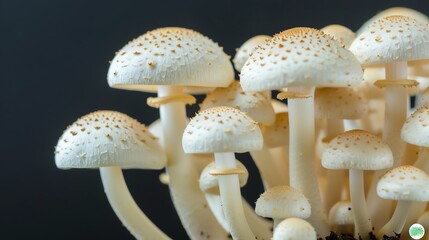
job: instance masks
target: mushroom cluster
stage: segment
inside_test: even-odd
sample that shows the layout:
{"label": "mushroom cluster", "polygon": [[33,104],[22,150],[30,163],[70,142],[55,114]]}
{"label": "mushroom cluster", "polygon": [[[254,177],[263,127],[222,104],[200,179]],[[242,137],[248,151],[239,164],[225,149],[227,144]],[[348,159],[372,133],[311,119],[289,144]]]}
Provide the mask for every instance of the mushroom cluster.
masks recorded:
{"label": "mushroom cluster", "polygon": [[[82,168],[99,168],[106,195],[112,208],[123,224],[136,239],[170,239],[139,208],[127,188],[121,169],[166,169],[161,179],[169,187],[173,204],[190,239],[242,240],[281,239],[407,239],[409,226],[418,221],[428,227],[429,202],[429,103],[428,99],[429,53],[429,18],[415,10],[404,8],[392,8],[381,12],[369,20],[356,33],[344,26],[336,24],[320,29],[305,27],[287,29],[272,36],[258,35],[247,40],[237,51],[232,64],[229,57],[217,43],[196,31],[177,27],[168,27],[152,30],[131,41],[118,51],[111,63],[107,78],[110,87],[158,94],[147,99],[148,106],[158,108],[160,119],[149,127],[122,113],[111,111],[97,111],[81,117],[65,130],[55,149],[55,163],[59,169]],[[257,200],[255,209],[242,196],[240,190],[253,176],[234,154],[249,152],[257,167],[265,190]],[[197,100],[192,94],[206,94],[197,113],[186,113],[186,104],[195,104]],[[239,80],[234,79],[234,68],[239,74]],[[287,103],[272,99],[273,95]]]}

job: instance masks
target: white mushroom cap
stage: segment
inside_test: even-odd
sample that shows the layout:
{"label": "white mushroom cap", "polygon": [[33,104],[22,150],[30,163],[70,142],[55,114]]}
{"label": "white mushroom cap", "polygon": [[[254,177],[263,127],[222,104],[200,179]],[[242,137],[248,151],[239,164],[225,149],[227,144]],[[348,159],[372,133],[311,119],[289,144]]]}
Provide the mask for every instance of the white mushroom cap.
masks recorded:
{"label": "white mushroom cap", "polygon": [[424,105],[420,107],[413,113],[408,117],[401,130],[401,138],[405,141],[411,144],[424,147],[429,147],[429,105]]}
{"label": "white mushroom cap", "polygon": [[374,84],[376,81],[385,79],[385,72],[384,68],[366,68],[364,71],[363,80],[361,84],[357,86],[357,89],[363,93],[367,99],[384,99],[385,95],[385,90],[386,89],[375,86]]}
{"label": "white mushroom cap", "polygon": [[316,240],[317,236],[316,232],[314,228],[311,224],[304,220],[299,218],[288,218],[279,223],[279,225],[275,228],[273,236],[273,240]]}
{"label": "white mushroom cap", "polygon": [[425,23],[429,22],[429,20],[427,16],[415,10],[409,8],[401,7],[393,7],[382,11],[378,13],[367,21],[361,26],[357,32],[357,36],[368,28],[371,24],[379,19],[383,18],[388,16],[397,15],[405,16],[413,18],[421,22]]}
{"label": "white mushroom cap", "polygon": [[252,55],[247,61],[241,72],[240,78],[242,86],[245,91],[252,91],[271,90],[294,86],[330,86],[334,87],[358,85],[362,80],[363,73],[360,64],[352,53],[343,47],[341,43],[322,32],[318,30],[310,28],[293,28],[275,35],[271,40],[264,44],[257,47]]}
{"label": "white mushroom cap", "polygon": [[368,28],[357,37],[350,47],[350,51],[352,51],[364,67],[392,62],[417,60],[429,58],[429,28],[427,24],[421,23],[410,17],[400,16],[395,15],[386,17],[373,22]]}
{"label": "white mushroom cap", "polygon": [[234,79],[234,72],[229,58],[217,44],[210,39],[195,31],[183,28],[171,27],[157,29],[150,31],[131,41],[118,52],[111,63],[108,74],[108,82],[111,87],[133,90],[148,91],[153,91],[153,86],[148,87],[145,85],[169,85],[190,86],[211,87],[228,86]]}
{"label": "white mushroom cap", "polygon": [[406,165],[397,167],[389,171],[378,181],[377,188],[377,193],[381,198],[386,199],[400,200],[421,201],[429,201],[429,176],[422,170],[410,165]]}
{"label": "white mushroom cap", "polygon": [[137,168],[160,169],[166,165],[166,156],[161,147],[157,139],[147,130],[145,126],[134,119],[122,113],[111,111],[96,111],[80,118],[65,130],[58,142],[55,152],[55,161],[58,168],[93,168],[113,166],[118,166],[128,168],[136,167]]}
{"label": "white mushroom cap", "polygon": [[240,72],[243,66],[256,47],[261,44],[264,44],[267,40],[271,39],[271,37],[266,35],[258,35],[249,39],[241,45],[239,49],[238,48],[235,57],[234,55],[233,61],[235,69],[239,72]]}
{"label": "white mushroom cap", "polygon": [[356,36],[354,32],[348,28],[344,26],[336,24],[326,26],[320,30],[333,37],[337,40],[344,44],[346,48],[349,48]]}
{"label": "white mushroom cap", "polygon": [[234,108],[230,107],[221,106],[211,108],[201,111],[193,118],[191,120],[184,131],[182,143],[185,153],[203,153],[226,152],[242,152],[253,151],[262,149],[263,143],[263,139],[261,131],[257,123],[246,114]]}
{"label": "white mushroom cap", "polygon": [[383,142],[380,138],[368,132],[361,130],[352,130],[341,134],[334,138],[329,144],[327,149],[322,153],[322,166],[328,169],[349,169],[372,170],[378,170],[388,168],[393,165],[393,157],[392,152],[387,144]]}
{"label": "white mushroom cap", "polygon": [[357,119],[361,117],[368,112],[368,106],[366,100],[363,95],[355,89],[351,88],[316,88],[315,95],[315,116],[320,118],[341,119]]}
{"label": "white mushroom cap", "polygon": [[283,219],[284,218],[294,217],[303,218],[308,218],[311,214],[311,208],[310,204],[308,200],[302,193],[302,192],[286,185],[281,185],[269,189],[264,192],[257,200],[255,210],[256,214],[263,217]]}
{"label": "white mushroom cap", "polygon": [[263,131],[264,141],[267,146],[267,147],[271,148],[288,145],[289,143],[289,116],[287,112],[283,112],[281,113],[277,113],[275,116],[275,121],[273,125],[263,127]]}
{"label": "white mushroom cap", "polygon": [[244,92],[242,89],[239,81],[234,81],[231,85],[226,88],[216,88],[213,92],[209,93],[200,106],[202,110],[213,107],[218,106],[227,106],[235,108],[241,111],[245,112],[254,120],[260,123],[269,125],[274,123],[275,119],[275,114],[270,99],[262,92]]}
{"label": "white mushroom cap", "polygon": [[[200,189],[204,192],[208,192],[207,193],[219,195],[220,194],[219,189],[218,178],[215,176],[210,174],[211,171],[216,169],[215,163],[211,162],[204,168],[200,175],[199,182]],[[238,169],[240,169],[244,171],[244,173],[237,175],[239,176],[239,180],[240,186],[241,187],[245,186],[247,182],[249,174],[248,170],[246,168],[240,161],[236,160],[236,165]]]}
{"label": "white mushroom cap", "polygon": [[329,214],[329,223],[331,226],[336,225],[350,225],[354,224],[354,217],[352,209],[352,206],[350,201],[339,201],[330,209]]}

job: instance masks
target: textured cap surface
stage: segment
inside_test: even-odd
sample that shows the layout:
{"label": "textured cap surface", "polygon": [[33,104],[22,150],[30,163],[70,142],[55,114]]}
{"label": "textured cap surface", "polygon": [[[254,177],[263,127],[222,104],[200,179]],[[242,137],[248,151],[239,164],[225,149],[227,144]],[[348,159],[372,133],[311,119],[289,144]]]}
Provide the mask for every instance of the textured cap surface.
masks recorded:
{"label": "textured cap surface", "polygon": [[[211,162],[204,168],[200,175],[199,182],[200,189],[204,192],[208,192],[207,193],[219,195],[220,194],[219,189],[218,178],[215,176],[210,174],[211,171],[216,169],[215,163]],[[242,174],[238,174],[239,178],[240,187],[242,187],[246,185],[248,179],[249,173],[245,166],[240,162],[241,161],[236,160],[236,164],[237,168],[242,170],[245,172]]]}
{"label": "textured cap surface", "polygon": [[401,130],[401,138],[405,141],[411,144],[424,147],[429,147],[429,105],[424,105],[420,107],[413,113],[408,117]]}
{"label": "textured cap surface", "polygon": [[334,138],[329,144],[327,149],[322,153],[322,166],[328,169],[349,169],[372,170],[378,170],[387,168],[393,166],[393,158],[392,153],[387,144],[383,142],[380,138],[368,132],[361,130],[352,130],[341,134]]}
{"label": "textured cap surface", "polygon": [[316,88],[314,104],[315,104],[315,116],[320,118],[341,119],[356,119],[360,118],[367,113],[368,109],[366,100],[361,93],[356,90],[352,88]]}
{"label": "textured cap surface", "polygon": [[262,135],[258,124],[246,114],[234,108],[230,107],[221,106],[211,108],[201,111],[193,118],[187,126],[184,132],[182,142],[185,153],[203,153],[226,152],[244,152],[258,150],[262,149],[263,143]]}
{"label": "textured cap surface", "polygon": [[378,181],[377,188],[377,193],[381,198],[386,199],[400,200],[421,201],[429,201],[429,176],[423,171],[415,167],[409,165],[405,165],[393,169],[389,171]]}
{"label": "textured cap surface", "polygon": [[344,26],[336,24],[332,24],[325,27],[320,30],[333,37],[340,42],[345,45],[346,48],[349,48],[356,36],[355,33],[348,28]]}
{"label": "textured cap surface", "polygon": [[161,147],[157,139],[147,130],[145,126],[134,119],[124,114],[113,111],[96,111],[80,118],[65,130],[58,142],[55,152],[55,161],[58,168],[93,168],[113,166],[119,166],[129,168],[135,167],[138,168],[161,169],[166,165],[166,156]]}
{"label": "textured cap surface", "polygon": [[272,38],[270,36],[262,35],[258,35],[249,39],[240,46],[241,47],[237,50],[236,54],[233,59],[234,66],[237,71],[240,72],[243,66],[256,47],[261,44],[263,44],[268,40]]}
{"label": "textured cap surface", "polygon": [[[131,41],[117,53],[110,66],[108,74],[108,82],[111,87],[145,91],[148,88],[144,85],[169,85],[210,87],[228,86],[234,79],[234,74],[233,69],[228,57],[219,46],[210,39],[195,31],[183,28],[168,27],[166,28],[161,28],[150,31]],[[153,90],[153,86],[150,86],[149,89]]]}
{"label": "textured cap surface", "polygon": [[334,87],[345,86],[353,86],[357,85],[361,82],[363,73],[360,64],[351,52],[344,48],[341,43],[335,40],[331,37],[320,31],[312,28],[293,28],[277,34],[269,41],[263,45],[258,46],[243,67],[240,77],[242,86],[245,91],[252,91],[271,90],[294,86],[330,86]]}
{"label": "textured cap surface", "polygon": [[279,223],[279,225],[275,228],[273,236],[273,240],[316,240],[317,236],[316,232],[314,228],[311,224],[304,220],[299,218],[288,218]]}
{"label": "textured cap surface", "polygon": [[265,144],[270,148],[271,148],[288,145],[289,143],[289,121],[288,114],[287,112],[283,112],[281,113],[277,113],[275,117],[275,123],[269,126],[264,126],[263,130],[264,140]]}

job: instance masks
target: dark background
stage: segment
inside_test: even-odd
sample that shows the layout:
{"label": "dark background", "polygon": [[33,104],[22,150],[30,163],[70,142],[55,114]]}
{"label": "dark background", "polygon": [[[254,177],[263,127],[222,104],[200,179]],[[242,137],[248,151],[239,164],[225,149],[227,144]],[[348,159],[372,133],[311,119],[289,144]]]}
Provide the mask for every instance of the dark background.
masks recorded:
{"label": "dark background", "polygon": [[[285,29],[300,26],[320,28],[333,23],[343,24],[354,30],[378,11],[395,6],[408,6],[429,15],[429,2],[424,0],[408,1],[264,1],[260,0],[234,1],[130,1],[48,1],[44,0],[10,1],[0,0],[0,110],[0,159],[3,167],[0,171],[0,239],[132,239],[111,210],[103,192],[98,172],[94,170],[57,170],[54,164],[54,147],[63,130],[80,116],[96,110],[105,109],[122,111],[148,125],[158,118],[158,111],[145,105],[148,94],[108,88],[106,77],[109,63],[115,52],[130,40],[151,29],[167,26],[179,26],[194,29],[220,43],[228,54],[233,56],[237,47],[250,37],[260,34],[272,35]],[[176,239],[187,239],[170,202],[168,188],[158,182],[159,171],[128,170],[125,174],[130,188],[136,200],[147,215],[170,236]],[[250,202],[255,202],[262,188],[252,162],[246,161],[247,166],[253,171],[251,181],[242,191]],[[243,155],[238,158],[247,158]]]}

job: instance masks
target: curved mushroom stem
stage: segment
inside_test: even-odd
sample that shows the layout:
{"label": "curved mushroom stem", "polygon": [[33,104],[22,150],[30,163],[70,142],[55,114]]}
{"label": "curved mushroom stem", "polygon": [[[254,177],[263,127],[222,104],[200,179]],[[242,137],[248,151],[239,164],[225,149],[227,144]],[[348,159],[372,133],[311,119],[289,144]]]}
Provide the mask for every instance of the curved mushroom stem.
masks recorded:
{"label": "curved mushroom stem", "polygon": [[[254,240],[256,239],[253,233],[248,224],[245,216],[241,199],[241,195],[238,175],[234,174],[235,175],[222,175],[218,176],[220,194],[222,202],[223,210],[224,214],[229,226],[231,236],[236,240]],[[234,153],[230,152],[226,152],[224,153],[214,153],[215,157],[215,164],[217,169],[225,170],[228,169],[235,169],[236,165]]]}
{"label": "curved mushroom stem", "polygon": [[100,167],[100,173],[104,189],[109,202],[115,213],[122,223],[130,232],[135,238],[140,240],[147,239],[153,239],[166,240],[171,238],[166,235],[155,225],[151,221],[141,210],[135,202],[126,185],[121,168],[119,167]]}
{"label": "curved mushroom stem", "polygon": [[[400,136],[402,126],[405,121],[407,116],[408,104],[407,98],[408,98],[407,90],[403,86],[397,85],[387,85],[385,95],[386,99],[385,116],[385,124],[383,130],[383,139],[389,146],[393,153],[394,163],[392,167],[396,167],[401,165],[401,159],[405,149],[405,143]],[[382,199],[377,196],[376,190],[378,179],[384,174],[385,170],[379,170],[374,173],[373,181],[369,190],[367,201],[369,205],[369,211],[373,220],[376,230],[380,228],[383,223],[387,222],[389,215],[388,213],[392,202]],[[391,80],[402,80],[407,79],[407,62],[396,62],[385,65],[386,79]]]}
{"label": "curved mushroom stem", "polygon": [[308,220],[314,227],[321,238],[329,235],[329,229],[323,207],[316,173],[315,162],[315,130],[314,107],[314,86],[310,90],[297,87],[293,87],[289,89],[292,92],[300,92],[311,95],[309,98],[292,98],[288,99],[289,119],[289,132],[290,136],[289,145],[290,143],[289,151],[290,155],[289,164],[290,186],[299,190],[308,198],[312,208],[312,214]]}
{"label": "curved mushroom stem", "polygon": [[389,222],[384,225],[377,234],[377,239],[382,239],[384,235],[390,236],[394,236],[396,232],[397,233],[401,233],[405,223],[411,204],[411,201],[409,201],[399,200],[396,207],[395,211],[392,217],[389,221]]}
{"label": "curved mushroom stem", "polygon": [[[193,155],[184,153],[182,145],[182,135],[186,125],[186,110],[184,102],[170,102],[172,103],[162,104],[159,109],[160,113],[160,117],[163,129],[163,139],[168,161],[167,168],[170,179],[169,187],[174,206],[187,233],[191,239],[228,239],[228,235],[216,220],[213,214],[207,206],[207,202],[198,184],[198,174],[193,163]],[[158,97],[164,97],[183,93],[183,88],[178,86],[158,86]]]}
{"label": "curved mushroom stem", "polygon": [[349,172],[350,196],[355,223],[355,238],[369,239],[370,236],[369,233],[372,232],[372,225],[371,220],[369,217],[366,203],[365,198],[364,183],[363,174],[363,170],[351,169],[350,168]]}
{"label": "curved mushroom stem", "polygon": [[283,175],[281,175],[278,168],[276,168],[275,161],[269,150],[265,144],[264,144],[262,149],[258,151],[251,151],[250,154],[254,161],[261,175],[264,185],[265,189],[267,189],[280,185],[286,184],[286,181]]}

